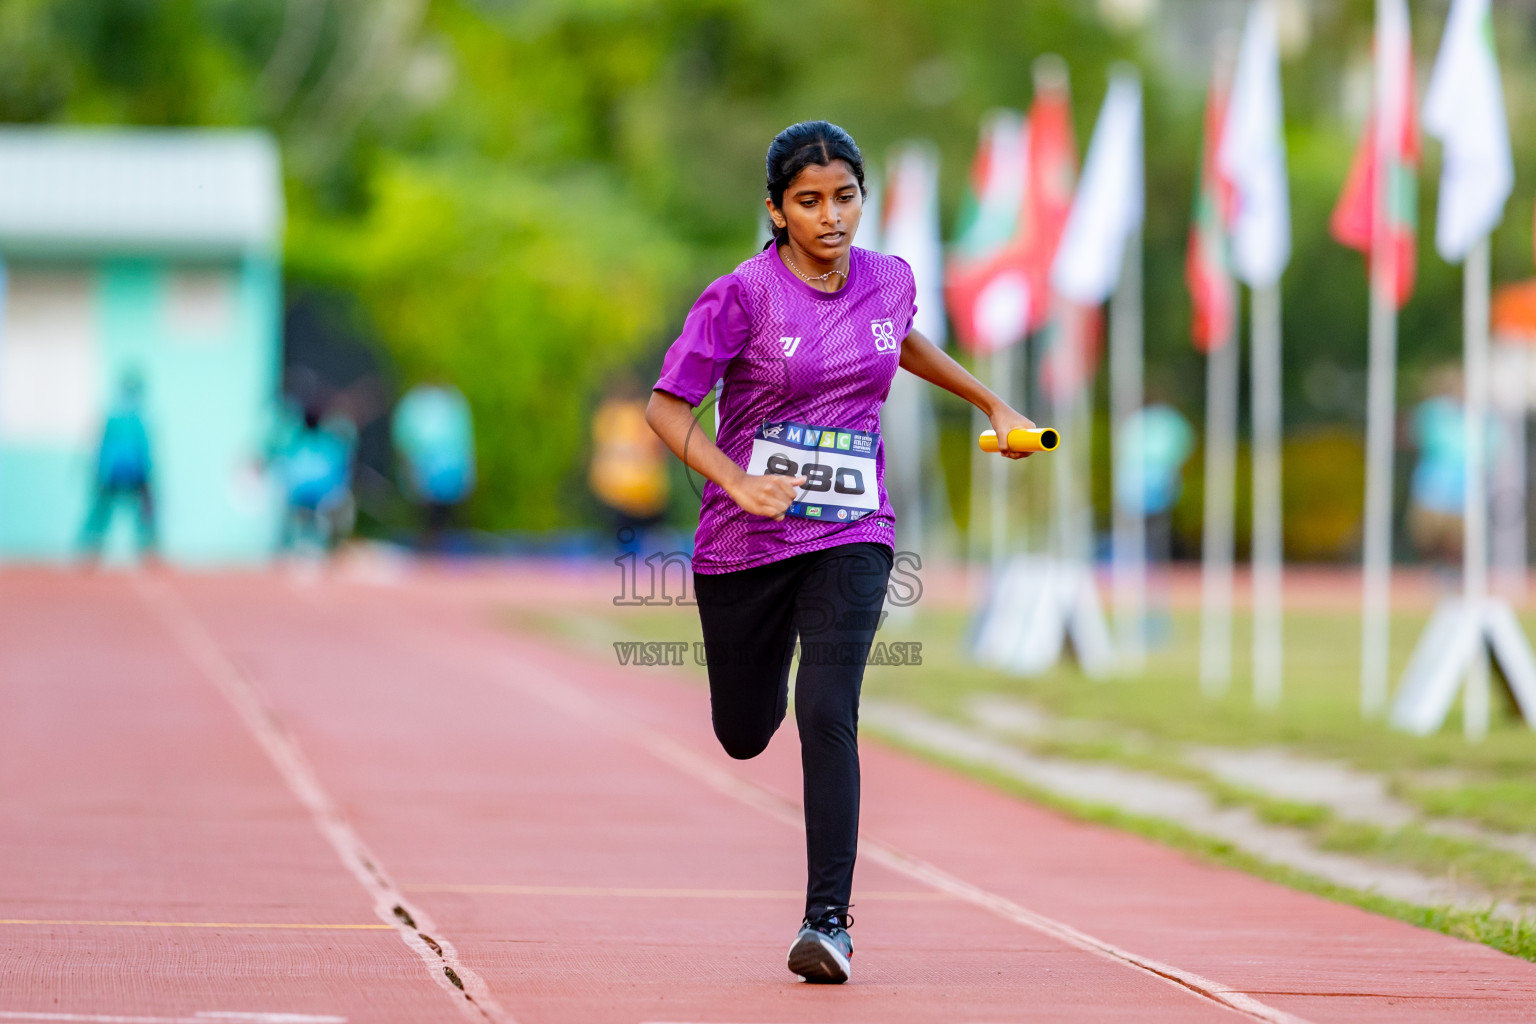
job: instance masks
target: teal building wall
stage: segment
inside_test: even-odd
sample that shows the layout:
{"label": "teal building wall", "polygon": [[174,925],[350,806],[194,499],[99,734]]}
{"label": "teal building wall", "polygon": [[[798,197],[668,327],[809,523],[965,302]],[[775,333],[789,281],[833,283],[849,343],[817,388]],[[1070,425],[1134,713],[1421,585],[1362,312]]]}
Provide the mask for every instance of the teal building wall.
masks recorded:
{"label": "teal building wall", "polygon": [[[190,262],[167,258],[113,258],[67,264],[15,260],[6,264],[8,283],[0,320],[0,372],[29,373],[82,407],[49,426],[47,409],[33,410],[43,423],[36,431],[0,416],[0,561],[61,563],[78,558],[80,533],[90,506],[99,430],[125,372],[136,371],[144,382],[145,419],[150,435],[161,555],[181,565],[233,565],[265,562],[275,549],[282,500],[263,464],[274,418],[281,362],[280,324],[282,300],[280,268],[271,256],[248,255],[223,261]],[[56,284],[86,301],[76,333],[89,332],[53,370],[47,353],[6,356],[7,330],[31,301],[25,290],[47,290]],[[133,547],[132,515],[126,504],[117,511],[106,548],[109,559],[122,559]],[[0,395],[24,388],[25,381],[0,382]],[[71,377],[62,385],[48,374]]]}

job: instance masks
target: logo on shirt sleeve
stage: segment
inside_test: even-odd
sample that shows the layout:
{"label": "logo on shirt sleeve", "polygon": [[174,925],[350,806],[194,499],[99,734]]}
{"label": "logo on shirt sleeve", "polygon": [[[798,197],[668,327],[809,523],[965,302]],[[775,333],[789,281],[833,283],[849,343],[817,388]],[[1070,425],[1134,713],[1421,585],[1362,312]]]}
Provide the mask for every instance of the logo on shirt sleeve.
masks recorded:
{"label": "logo on shirt sleeve", "polygon": [[901,342],[897,338],[893,319],[871,320],[871,329],[875,342],[876,352],[891,352],[899,349]]}

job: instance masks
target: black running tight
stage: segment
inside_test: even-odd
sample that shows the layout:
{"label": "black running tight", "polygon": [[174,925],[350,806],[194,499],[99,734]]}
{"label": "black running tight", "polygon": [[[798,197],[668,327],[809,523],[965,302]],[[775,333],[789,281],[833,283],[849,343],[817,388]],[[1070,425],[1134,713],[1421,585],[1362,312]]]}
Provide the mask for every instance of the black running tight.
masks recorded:
{"label": "black running tight", "polygon": [[736,759],[752,758],[763,751],[786,714],[790,665],[797,638],[802,648],[795,693],[796,720],[801,742],[808,868],[807,915],[814,918],[829,908],[841,909],[849,904],[857,843],[860,780],[857,744],[858,703],[865,661],[879,622],[892,563],[892,549],[875,543],[854,543],[798,555],[761,566],[722,574],[693,575],[707,657],[714,730],[725,750]]}

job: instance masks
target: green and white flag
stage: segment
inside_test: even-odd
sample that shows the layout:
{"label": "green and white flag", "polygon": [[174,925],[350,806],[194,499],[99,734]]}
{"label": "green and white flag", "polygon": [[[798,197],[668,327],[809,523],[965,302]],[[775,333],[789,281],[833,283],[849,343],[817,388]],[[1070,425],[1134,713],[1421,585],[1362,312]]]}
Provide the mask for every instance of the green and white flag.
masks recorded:
{"label": "green and white flag", "polygon": [[1423,122],[1426,132],[1443,144],[1437,225],[1437,249],[1448,262],[1459,262],[1500,223],[1513,183],[1513,166],[1500,74],[1494,47],[1490,0],[1453,0],[1445,31],[1424,101]]}

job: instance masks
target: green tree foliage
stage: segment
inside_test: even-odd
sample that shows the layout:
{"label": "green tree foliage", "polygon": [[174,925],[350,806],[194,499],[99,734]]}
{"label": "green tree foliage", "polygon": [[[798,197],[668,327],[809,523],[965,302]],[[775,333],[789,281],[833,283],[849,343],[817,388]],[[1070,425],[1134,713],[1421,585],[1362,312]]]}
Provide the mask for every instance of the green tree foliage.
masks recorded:
{"label": "green tree foliage", "polygon": [[657,336],[668,314],[664,300],[685,264],[685,248],[665,237],[652,237],[653,225],[603,176],[595,172],[551,180],[481,161],[448,169],[436,163],[390,158],[379,162],[372,178],[372,200],[364,218],[342,224],[300,218],[290,241],[291,265],[297,275],[353,289],[380,326],[405,380],[453,380],[472,403],[480,439],[479,517],[487,526],[541,529],[567,524],[584,500],[573,488],[586,446],[588,400],[593,388]]}

